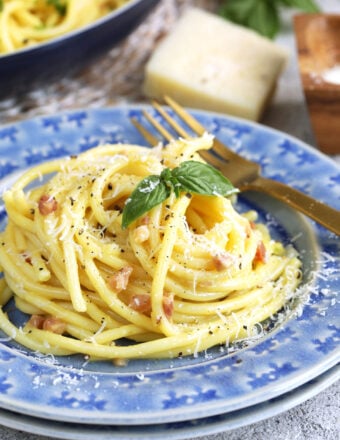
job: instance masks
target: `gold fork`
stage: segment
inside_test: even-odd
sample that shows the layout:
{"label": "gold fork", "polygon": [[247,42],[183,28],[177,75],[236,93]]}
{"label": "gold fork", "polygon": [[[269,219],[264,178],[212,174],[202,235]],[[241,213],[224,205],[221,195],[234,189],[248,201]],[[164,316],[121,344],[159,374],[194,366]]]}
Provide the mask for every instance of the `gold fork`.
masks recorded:
{"label": "gold fork", "polygon": [[[283,202],[301,212],[331,231],[340,236],[340,211],[328,206],[297,190],[282,183],[262,176],[260,165],[243,157],[229,149],[217,139],[215,138],[212,150],[204,150],[200,151],[201,156],[209,163],[217,168],[241,191],[251,190],[263,192]],[[169,97],[164,97],[165,101],[186,125],[198,135],[202,135],[207,131],[200,123],[177,103]],[[186,130],[171,117],[164,107],[153,101],[152,103],[154,107],[179,136],[187,139],[192,137]],[[165,128],[152,116],[148,112],[143,111],[144,116],[167,141],[173,140],[173,135]],[[159,143],[159,139],[134,118],[132,118],[132,122],[151,146],[155,146]]]}

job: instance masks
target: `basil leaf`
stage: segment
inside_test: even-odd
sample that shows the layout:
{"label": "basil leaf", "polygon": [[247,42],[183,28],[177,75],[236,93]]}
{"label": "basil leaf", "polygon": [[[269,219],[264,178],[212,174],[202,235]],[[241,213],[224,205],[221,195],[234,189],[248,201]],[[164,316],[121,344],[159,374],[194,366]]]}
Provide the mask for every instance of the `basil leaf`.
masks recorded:
{"label": "basil leaf", "polygon": [[239,192],[222,173],[210,165],[196,161],[185,161],[178,167],[172,170],[172,176],[179,182],[181,191],[187,191],[191,193],[206,195],[215,195],[228,196],[237,192]]}
{"label": "basil leaf", "polygon": [[279,13],[281,6],[287,8],[294,8],[299,9],[305,12],[319,12],[320,9],[315,2],[315,0],[224,0],[218,11],[221,16],[237,24],[253,29],[262,35],[273,39],[279,31],[281,25]]}
{"label": "basil leaf", "polygon": [[238,191],[225,176],[213,167],[207,164],[196,161],[185,161],[180,166],[173,169],[165,168],[160,175],[152,175],[142,180],[137,186],[126,203],[123,211],[122,222],[122,228],[124,229],[142,215],[168,198],[173,190],[177,198],[182,191],[205,195],[213,195],[230,196]]}
{"label": "basil leaf", "polygon": [[127,201],[123,211],[122,224],[123,230],[134,221],[150,210],[154,207],[161,203],[169,197],[171,190],[160,176],[155,175],[151,175],[141,181],[137,186]]}
{"label": "basil leaf", "polygon": [[279,15],[277,7],[274,3],[267,0],[258,0],[256,6],[249,17],[248,23],[250,27],[262,35],[272,39],[278,32],[280,28]]}
{"label": "basil leaf", "polygon": [[182,189],[180,184],[176,178],[173,172],[169,168],[165,168],[162,172],[161,174],[161,178],[169,188],[175,192],[176,197],[179,197],[180,193]]}
{"label": "basil leaf", "polygon": [[317,5],[313,0],[277,0],[280,2],[284,3],[285,5],[290,7],[299,9],[303,11],[311,13],[320,11],[320,9]]}
{"label": "basil leaf", "polygon": [[227,3],[221,5],[218,11],[219,14],[225,18],[230,19],[230,20],[240,24],[246,24],[248,19],[251,14],[253,9],[256,5],[257,0],[228,0]]}

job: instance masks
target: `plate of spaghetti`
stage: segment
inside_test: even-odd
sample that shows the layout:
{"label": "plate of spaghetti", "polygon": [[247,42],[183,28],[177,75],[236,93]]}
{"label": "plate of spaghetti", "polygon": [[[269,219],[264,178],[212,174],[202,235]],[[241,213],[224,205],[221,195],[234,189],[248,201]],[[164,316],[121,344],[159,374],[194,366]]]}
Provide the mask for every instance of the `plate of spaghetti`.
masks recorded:
{"label": "plate of spaghetti", "polygon": [[0,5],[0,82],[7,87],[2,87],[1,94],[10,94],[38,85],[67,74],[73,73],[106,52],[130,33],[151,11],[159,0],[111,0],[104,2],[97,0],[88,0],[80,2],[75,0],[1,0]]}
{"label": "plate of spaghetti", "polygon": [[145,106],[134,105],[103,109],[79,110],[30,120],[0,128],[0,191],[2,195],[0,209],[1,331],[0,360],[2,408],[42,419],[90,425],[151,425],[189,421],[246,409],[280,396],[303,385],[331,369],[339,360],[337,325],[339,307],[336,296],[339,279],[339,238],[277,201],[256,193],[238,194],[227,179],[201,159],[200,149],[210,149],[214,135],[237,151],[260,163],[266,176],[284,181],[335,207],[340,207],[339,170],[336,164],[310,147],[291,137],[255,123],[199,111],[192,112],[207,129],[207,135],[189,140],[178,139],[149,149],[129,121],[131,117],[140,118]]}

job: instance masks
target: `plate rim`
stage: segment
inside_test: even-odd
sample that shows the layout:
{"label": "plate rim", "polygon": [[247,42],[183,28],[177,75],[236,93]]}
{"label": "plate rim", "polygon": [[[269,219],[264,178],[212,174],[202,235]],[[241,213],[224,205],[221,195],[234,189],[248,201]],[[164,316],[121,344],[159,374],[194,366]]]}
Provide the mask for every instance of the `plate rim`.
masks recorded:
{"label": "plate rim", "polygon": [[[73,440],[90,440],[94,439],[107,440],[115,439],[122,440],[141,440],[158,439],[160,434],[166,434],[168,440],[184,440],[195,435],[195,421],[190,421],[190,426],[183,426],[189,422],[184,422],[174,431],[168,431],[169,424],[156,426],[157,433],[142,431],[150,426],[146,425],[131,427],[127,427],[128,432],[120,431],[126,426],[108,426],[106,432],[101,432],[103,425],[93,426],[93,431],[87,432],[89,425],[68,424],[56,421],[57,429],[61,423],[62,427],[58,434],[55,430],[51,431],[51,425],[47,426],[51,421],[32,417],[24,415],[24,420],[21,414],[0,409],[0,422],[5,426],[13,429],[20,430],[39,435],[47,435],[62,439]],[[215,421],[215,416],[196,420],[200,426],[203,422],[205,427],[199,426],[198,436],[215,434],[241,428],[250,424],[260,422],[279,415],[297,406],[314,397],[338,381],[340,377],[340,366],[334,366],[316,378],[280,396],[269,401],[270,408],[265,402],[241,410],[219,415],[220,420]]]}

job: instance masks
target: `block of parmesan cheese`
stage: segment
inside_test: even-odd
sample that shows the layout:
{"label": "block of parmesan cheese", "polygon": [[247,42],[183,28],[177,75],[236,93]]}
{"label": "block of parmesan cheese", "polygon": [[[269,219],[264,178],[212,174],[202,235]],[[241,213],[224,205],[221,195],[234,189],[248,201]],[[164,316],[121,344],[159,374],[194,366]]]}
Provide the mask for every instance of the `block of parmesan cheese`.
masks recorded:
{"label": "block of parmesan cheese", "polygon": [[215,14],[196,8],[189,8],[183,14],[169,33],[158,45],[146,65],[143,89],[145,96],[162,100],[163,95],[168,95],[184,106],[225,113],[253,120],[258,120],[275,89],[276,82],[287,61],[287,51],[275,43],[259,35],[252,31],[231,23]]}

